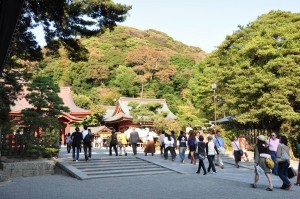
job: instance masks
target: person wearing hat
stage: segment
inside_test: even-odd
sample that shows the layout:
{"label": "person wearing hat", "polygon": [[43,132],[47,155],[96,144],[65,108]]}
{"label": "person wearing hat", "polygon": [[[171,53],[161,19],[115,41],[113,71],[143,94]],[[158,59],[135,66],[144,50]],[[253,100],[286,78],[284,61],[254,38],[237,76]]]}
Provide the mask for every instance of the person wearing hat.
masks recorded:
{"label": "person wearing hat", "polygon": [[266,162],[266,158],[271,158],[268,144],[266,143],[266,139],[264,135],[259,135],[257,138],[257,142],[255,146],[254,156],[255,166],[255,179],[253,184],[250,185],[254,188],[257,188],[257,184],[259,180],[259,176],[258,169],[262,169],[265,174],[267,178],[269,183],[269,187],[265,190],[270,191],[274,190],[273,189],[272,177],[270,173],[271,173],[271,170],[267,167]]}

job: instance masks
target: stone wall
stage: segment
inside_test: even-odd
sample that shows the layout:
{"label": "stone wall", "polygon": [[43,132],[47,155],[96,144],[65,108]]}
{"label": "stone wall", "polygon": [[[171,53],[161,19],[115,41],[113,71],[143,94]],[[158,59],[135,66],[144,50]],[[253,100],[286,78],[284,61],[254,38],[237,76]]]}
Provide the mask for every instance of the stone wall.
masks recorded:
{"label": "stone wall", "polygon": [[22,176],[25,177],[43,175],[51,175],[55,173],[55,164],[53,160],[37,160],[35,161],[12,162],[0,162],[0,169],[2,170],[1,174],[3,178],[2,181],[5,179],[13,178]]}

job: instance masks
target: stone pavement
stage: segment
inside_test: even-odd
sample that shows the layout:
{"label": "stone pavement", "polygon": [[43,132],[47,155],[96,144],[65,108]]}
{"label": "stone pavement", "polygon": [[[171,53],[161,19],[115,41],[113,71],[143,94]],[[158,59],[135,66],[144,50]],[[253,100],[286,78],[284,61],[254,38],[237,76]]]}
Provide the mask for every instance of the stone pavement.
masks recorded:
{"label": "stone pavement", "polygon": [[[224,158],[225,165],[225,169],[221,169],[217,167],[217,175],[209,174],[205,176],[201,175],[195,174],[198,165],[189,164],[187,160],[183,165],[177,158],[173,163],[170,159],[165,161],[158,153],[153,156],[145,156],[140,148],[137,157],[138,158],[162,165],[178,172],[167,174],[145,176],[143,175],[137,176],[106,178],[101,178],[81,181],[65,175],[57,175],[29,177],[22,177],[13,179],[12,182],[0,183],[0,199],[16,199],[20,198],[25,199],[46,198],[62,198],[66,199],[89,198],[141,198],[145,199],[150,198],[161,198],[165,199],[172,198],[187,198],[204,196],[210,198],[256,198],[270,198],[275,199],[285,197],[290,199],[299,198],[300,194],[300,187],[294,185],[290,191],[280,190],[281,181],[277,176],[273,176],[274,190],[270,192],[264,190],[267,186],[267,182],[266,177],[262,176],[257,189],[250,188],[249,184],[253,182],[254,172],[250,167],[251,163],[245,163],[239,168],[234,167],[232,158]],[[104,149],[93,149],[92,159],[89,161],[103,157],[108,157],[108,150]],[[70,154],[65,153],[66,149],[62,147],[59,159],[64,160],[70,158]],[[131,148],[128,148],[129,156],[133,156],[131,152]],[[290,180],[294,183],[296,179]],[[228,152],[229,157],[231,152]],[[82,160],[84,155],[81,155]],[[207,166],[207,159],[205,163]]]}

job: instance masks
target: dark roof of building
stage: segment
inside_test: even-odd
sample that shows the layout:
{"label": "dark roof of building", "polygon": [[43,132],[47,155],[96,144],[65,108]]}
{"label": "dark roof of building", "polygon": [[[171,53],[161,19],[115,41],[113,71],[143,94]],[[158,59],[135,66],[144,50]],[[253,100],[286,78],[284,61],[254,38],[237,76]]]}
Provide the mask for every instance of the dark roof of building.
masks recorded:
{"label": "dark roof of building", "polygon": [[161,112],[163,111],[168,112],[167,118],[176,119],[177,117],[170,111],[168,107],[165,99],[154,99],[140,98],[136,98],[120,97],[113,113],[110,118],[107,118],[103,119],[107,122],[119,120],[119,119],[124,118],[132,119],[132,117],[130,114],[131,107],[128,104],[131,102],[137,102],[143,104],[149,103],[152,102],[157,102],[162,104],[162,108],[161,108],[156,111]]}

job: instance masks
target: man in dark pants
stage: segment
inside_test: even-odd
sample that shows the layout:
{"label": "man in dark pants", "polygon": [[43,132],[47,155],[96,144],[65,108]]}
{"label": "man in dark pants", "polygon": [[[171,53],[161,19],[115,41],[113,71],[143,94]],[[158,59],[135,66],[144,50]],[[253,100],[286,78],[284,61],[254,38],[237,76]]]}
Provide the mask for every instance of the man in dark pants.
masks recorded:
{"label": "man in dark pants", "polygon": [[133,154],[136,155],[137,155],[137,144],[139,140],[139,135],[137,131],[136,132],[135,127],[133,127],[133,130],[130,134],[130,138],[129,140],[133,150]]}
{"label": "man in dark pants", "polygon": [[117,138],[116,131],[114,128],[112,131],[112,134],[110,138],[109,154],[109,156],[112,156],[112,148],[114,148],[115,154],[117,157],[118,155],[118,151],[117,146],[118,142]]}
{"label": "man in dark pants", "polygon": [[[85,125],[84,124],[84,129],[82,133],[83,137],[83,143],[85,158],[86,162],[90,157],[91,159],[91,142],[92,134],[90,129],[87,129],[89,128]],[[87,151],[88,149],[89,153],[87,155]]]}
{"label": "man in dark pants", "polygon": [[165,136],[165,132],[164,129],[159,137],[160,142],[160,146],[161,156],[163,156],[165,147],[164,140]]}

